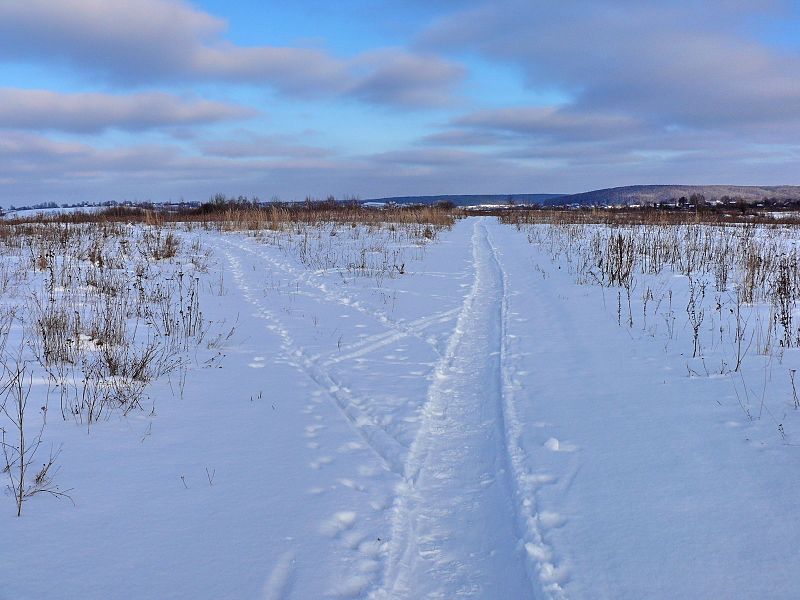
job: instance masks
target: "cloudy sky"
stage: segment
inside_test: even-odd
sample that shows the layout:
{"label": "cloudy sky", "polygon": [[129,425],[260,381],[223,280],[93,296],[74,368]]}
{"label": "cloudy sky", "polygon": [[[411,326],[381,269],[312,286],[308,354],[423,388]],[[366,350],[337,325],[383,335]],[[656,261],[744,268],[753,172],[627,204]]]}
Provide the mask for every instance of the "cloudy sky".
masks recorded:
{"label": "cloudy sky", "polygon": [[638,183],[800,184],[800,0],[717,0],[710,2],[631,0],[426,0],[363,0],[274,2],[263,0],[0,0],[0,203],[204,199],[218,192],[290,199],[324,195],[371,197],[412,194],[573,192]]}

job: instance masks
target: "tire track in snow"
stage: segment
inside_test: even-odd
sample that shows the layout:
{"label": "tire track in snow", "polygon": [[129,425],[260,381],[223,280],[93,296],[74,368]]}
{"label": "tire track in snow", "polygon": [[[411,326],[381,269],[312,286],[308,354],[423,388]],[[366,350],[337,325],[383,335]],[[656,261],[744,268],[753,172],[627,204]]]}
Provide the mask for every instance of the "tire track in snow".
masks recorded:
{"label": "tire track in snow", "polygon": [[545,595],[537,576],[541,569],[537,561],[546,558],[546,550],[535,530],[520,526],[526,522],[521,511],[527,491],[521,484],[522,466],[517,456],[519,423],[508,423],[510,399],[505,396],[509,375],[504,365],[506,310],[507,305],[504,273],[496,255],[483,220],[477,220],[472,237],[475,277],[472,289],[464,301],[455,330],[437,368],[428,395],[421,426],[406,459],[403,484],[399,487],[393,514],[393,528],[383,586],[372,594],[372,598],[527,598]]}
{"label": "tire track in snow", "polygon": [[458,309],[453,309],[411,321],[394,322],[398,325],[397,329],[372,336],[369,336],[351,344],[342,347],[341,353],[333,354],[323,362],[327,365],[331,365],[363,356],[376,351],[383,347],[390,345],[404,338],[412,336],[419,337],[427,329],[435,325],[446,323],[453,320],[458,314]]}
{"label": "tire track in snow", "polygon": [[243,296],[256,310],[256,316],[267,321],[268,329],[279,336],[287,360],[307,376],[321,388],[334,400],[340,411],[369,446],[384,462],[391,471],[401,474],[408,449],[373,418],[358,406],[358,401],[343,387],[316,361],[307,355],[303,349],[296,344],[290,332],[276,315],[266,307],[256,295],[253,287],[245,281],[241,260],[233,252],[223,249],[225,255],[238,286]]}
{"label": "tire track in snow", "polygon": [[[394,320],[382,311],[363,306],[359,301],[352,301],[349,297],[331,290],[323,283],[314,283],[307,278],[305,273],[264,253],[250,248],[245,243],[237,243],[225,238],[219,238],[225,243],[241,251],[255,256],[315,292],[301,292],[307,297],[347,307],[369,317],[377,320],[383,326],[390,329],[390,333],[375,339],[373,349],[377,349],[406,337],[416,337],[432,347],[436,354],[441,355],[436,343],[422,336],[423,331],[428,327],[454,318],[457,313],[456,309],[408,322]],[[364,340],[352,343],[354,349],[363,343],[369,343]],[[340,362],[335,359],[329,362]],[[370,351],[355,356],[360,356]]]}
{"label": "tire track in snow", "polygon": [[[318,356],[310,356],[295,342],[291,333],[276,314],[268,309],[255,293],[258,286],[246,283],[242,260],[244,254],[260,260],[280,269],[281,265],[241,244],[236,244],[226,239],[219,238],[226,245],[216,244],[218,250],[224,254],[234,276],[237,286],[246,300],[257,309],[256,315],[269,323],[268,328],[281,338],[285,356],[297,368],[303,372],[334,400],[338,408],[368,445],[383,461],[389,470],[402,476],[408,447],[378,422],[378,420],[360,407],[361,401],[353,395],[333,377],[328,368],[349,359],[360,357],[412,335],[420,337],[427,328],[453,320],[458,310],[450,310],[406,322],[395,322],[384,315],[378,320],[390,330],[363,339],[343,347],[345,354],[333,354]],[[363,307],[359,308],[342,297],[339,303],[362,312],[367,312]],[[324,297],[311,296],[329,302],[334,301],[327,293]]]}
{"label": "tire track in snow", "polygon": [[506,271],[501,267],[498,251],[489,234],[487,240],[500,270],[503,288],[502,305],[502,320],[501,363],[503,408],[506,427],[506,436],[507,450],[514,483],[513,491],[516,498],[518,525],[525,538],[525,549],[531,560],[530,565],[538,576],[543,594],[555,600],[565,600],[566,596],[559,582],[563,570],[554,564],[552,550],[543,538],[542,516],[537,512],[536,499],[536,492],[540,484],[539,478],[528,470],[522,439],[524,428],[515,406],[516,394],[519,387],[516,377],[517,369],[510,350],[508,285]]}

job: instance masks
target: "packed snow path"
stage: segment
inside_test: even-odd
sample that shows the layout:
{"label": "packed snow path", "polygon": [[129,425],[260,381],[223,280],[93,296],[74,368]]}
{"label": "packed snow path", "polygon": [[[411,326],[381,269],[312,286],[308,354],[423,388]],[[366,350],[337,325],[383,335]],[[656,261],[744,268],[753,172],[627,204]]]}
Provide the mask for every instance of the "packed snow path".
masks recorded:
{"label": "packed snow path", "polygon": [[434,375],[420,427],[405,464],[404,479],[396,504],[387,578],[379,596],[389,598],[421,598],[488,597],[499,589],[510,598],[529,598],[532,590],[516,517],[515,482],[508,453],[507,419],[503,397],[503,350],[505,291],[503,274],[483,223],[476,221],[472,241],[475,270],[475,280],[459,314],[457,325]]}

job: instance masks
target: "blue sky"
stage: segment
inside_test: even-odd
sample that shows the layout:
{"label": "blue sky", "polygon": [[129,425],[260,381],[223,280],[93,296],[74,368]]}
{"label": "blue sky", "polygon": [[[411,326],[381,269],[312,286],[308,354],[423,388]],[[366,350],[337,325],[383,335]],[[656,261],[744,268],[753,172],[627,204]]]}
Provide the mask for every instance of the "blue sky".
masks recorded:
{"label": "blue sky", "polygon": [[722,0],[714,2],[478,0],[295,2],[149,0],[4,0],[0,5],[0,204],[117,200],[205,199],[217,192],[293,199],[331,195],[367,197],[402,194],[567,192],[638,183],[800,184],[800,5],[796,2],[765,0]]}

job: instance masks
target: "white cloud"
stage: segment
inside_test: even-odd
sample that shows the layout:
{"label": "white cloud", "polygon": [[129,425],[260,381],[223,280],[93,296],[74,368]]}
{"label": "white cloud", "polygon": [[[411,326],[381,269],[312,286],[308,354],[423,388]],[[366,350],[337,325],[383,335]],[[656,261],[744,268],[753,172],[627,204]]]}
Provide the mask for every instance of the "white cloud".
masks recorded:
{"label": "white cloud", "polygon": [[396,49],[370,52],[348,59],[338,58],[321,49],[272,46],[239,47],[225,39],[226,22],[179,0],[3,0],[0,4],[0,60],[33,60],[67,65],[78,70],[98,74],[119,85],[191,82],[233,82],[267,87],[290,96],[314,98],[347,97],[399,107],[437,106],[448,100],[454,85],[463,75],[463,69],[443,59]]}

